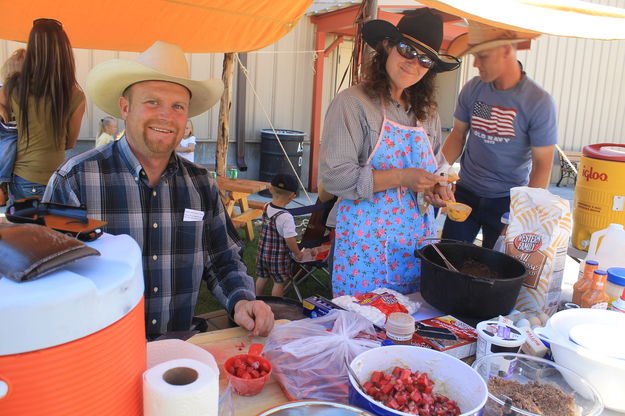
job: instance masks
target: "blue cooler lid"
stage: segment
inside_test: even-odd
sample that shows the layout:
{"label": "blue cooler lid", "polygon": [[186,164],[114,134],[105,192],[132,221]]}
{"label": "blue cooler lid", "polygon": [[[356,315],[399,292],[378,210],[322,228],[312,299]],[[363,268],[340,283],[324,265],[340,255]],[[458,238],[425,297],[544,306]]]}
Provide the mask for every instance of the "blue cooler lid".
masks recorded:
{"label": "blue cooler lid", "polygon": [[619,286],[625,286],[625,268],[617,267],[612,267],[607,270],[608,277],[607,280],[612,283]]}

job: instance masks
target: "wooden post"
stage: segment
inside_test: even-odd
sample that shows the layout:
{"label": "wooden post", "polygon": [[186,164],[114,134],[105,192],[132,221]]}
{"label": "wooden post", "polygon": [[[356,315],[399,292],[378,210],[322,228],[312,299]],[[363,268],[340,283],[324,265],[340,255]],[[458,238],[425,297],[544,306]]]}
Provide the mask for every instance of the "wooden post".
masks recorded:
{"label": "wooden post", "polygon": [[225,53],[223,63],[222,79],[224,84],[224,91],[221,98],[218,123],[218,129],[217,144],[215,158],[215,168],[218,175],[222,176],[226,176],[229,135],[229,120],[231,105],[233,71],[234,65],[234,53]]}
{"label": "wooden post", "polygon": [[377,18],[377,0],[363,0],[357,14],[355,24],[356,28],[356,32],[354,40],[354,48],[352,54],[352,85],[358,84],[361,80],[362,70],[362,66],[367,59],[371,49],[364,41],[361,34],[362,26],[368,21]]}

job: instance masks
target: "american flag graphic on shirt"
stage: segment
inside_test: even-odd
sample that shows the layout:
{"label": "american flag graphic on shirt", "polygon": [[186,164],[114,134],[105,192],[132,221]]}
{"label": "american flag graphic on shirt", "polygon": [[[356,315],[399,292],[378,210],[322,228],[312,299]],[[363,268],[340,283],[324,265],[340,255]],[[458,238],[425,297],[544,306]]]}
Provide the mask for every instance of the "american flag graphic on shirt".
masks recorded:
{"label": "american flag graphic on shirt", "polygon": [[515,133],[513,124],[516,117],[517,112],[516,110],[497,106],[491,106],[483,102],[479,101],[474,104],[471,120],[471,125],[473,129],[482,131],[492,135],[514,137]]}

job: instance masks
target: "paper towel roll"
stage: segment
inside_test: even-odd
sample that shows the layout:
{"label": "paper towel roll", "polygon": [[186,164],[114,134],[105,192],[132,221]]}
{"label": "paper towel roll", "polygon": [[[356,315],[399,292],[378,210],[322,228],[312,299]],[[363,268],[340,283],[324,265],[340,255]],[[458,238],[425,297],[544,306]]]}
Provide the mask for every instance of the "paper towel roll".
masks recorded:
{"label": "paper towel roll", "polygon": [[219,369],[213,355],[201,347],[178,339],[169,339],[165,340],[155,341],[147,343],[147,370],[161,363],[172,360],[186,358],[196,360],[208,365],[219,375]]}
{"label": "paper towel roll", "polygon": [[176,359],[159,364],[144,372],[143,379],[144,416],[218,416],[219,377],[209,366],[198,361],[190,359]]}

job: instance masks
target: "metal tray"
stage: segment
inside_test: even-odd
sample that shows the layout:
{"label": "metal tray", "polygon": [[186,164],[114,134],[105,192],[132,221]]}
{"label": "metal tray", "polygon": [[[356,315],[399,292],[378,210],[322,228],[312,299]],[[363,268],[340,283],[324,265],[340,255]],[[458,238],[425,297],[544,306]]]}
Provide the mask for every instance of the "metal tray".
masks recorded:
{"label": "metal tray", "polygon": [[372,414],[358,408],[348,405],[326,401],[305,400],[303,401],[295,401],[286,403],[260,413],[256,416],[339,416],[373,416]]}
{"label": "metal tray", "polygon": [[270,296],[257,296],[256,299],[261,300],[268,304],[272,310],[275,319],[287,319],[292,321],[309,318],[303,313],[303,308],[302,303],[296,300],[287,298]]}

